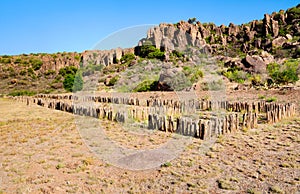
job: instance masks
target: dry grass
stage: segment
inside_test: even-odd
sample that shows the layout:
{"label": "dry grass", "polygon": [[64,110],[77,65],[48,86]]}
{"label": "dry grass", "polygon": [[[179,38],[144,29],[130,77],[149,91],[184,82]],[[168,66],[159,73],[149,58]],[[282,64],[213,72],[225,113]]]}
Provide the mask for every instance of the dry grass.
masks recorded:
{"label": "dry grass", "polygon": [[[115,167],[105,163],[97,158],[86,146],[75,127],[73,115],[66,113],[50,110],[33,105],[29,106],[6,99],[0,99],[0,193],[102,193],[213,193],[269,193],[295,193],[300,190],[300,121],[299,117],[287,120],[273,126],[263,126],[255,131],[251,130],[234,134],[228,134],[220,137],[212,147],[203,153],[201,149],[203,144],[201,140],[195,139],[179,157],[155,169],[143,171],[132,171]],[[108,125],[107,134],[122,145],[139,149],[149,146],[157,146],[167,138],[167,134],[155,133],[148,137],[138,135],[125,131],[118,133],[116,125]]]}

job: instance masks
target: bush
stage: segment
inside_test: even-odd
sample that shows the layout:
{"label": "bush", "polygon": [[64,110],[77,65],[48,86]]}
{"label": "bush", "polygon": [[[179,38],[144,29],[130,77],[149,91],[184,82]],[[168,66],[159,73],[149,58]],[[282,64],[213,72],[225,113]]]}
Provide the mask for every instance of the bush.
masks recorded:
{"label": "bush", "polygon": [[299,19],[300,17],[300,4],[295,7],[291,8],[286,11],[287,15],[287,22],[290,22],[295,19]]}
{"label": "bush", "polygon": [[195,71],[194,71],[190,79],[191,82],[193,83],[198,81],[200,77],[201,79],[204,75],[202,71],[201,70],[197,70]]}
{"label": "bush", "polygon": [[272,79],[274,83],[281,84],[294,83],[299,80],[298,74],[297,71],[299,67],[299,62],[296,60],[288,60],[282,65],[276,63],[272,63],[268,64],[267,69],[269,75]]}
{"label": "bush", "polygon": [[154,45],[147,44],[143,44],[145,45],[141,46],[141,51],[140,56],[144,58],[147,58],[154,59],[154,58],[162,60],[165,58],[165,53],[156,48]]}
{"label": "bush", "polygon": [[115,76],[109,80],[108,86],[114,86],[119,79],[120,78],[117,74],[117,76]]}
{"label": "bush", "polygon": [[31,59],[30,62],[32,63],[32,67],[34,71],[39,70],[41,67],[43,63],[41,60],[35,59]]}
{"label": "bush", "polygon": [[5,58],[3,57],[0,61],[0,63],[6,64],[11,63],[11,59],[9,58]]}
{"label": "bush", "polygon": [[277,100],[277,98],[275,97],[270,97],[266,99],[266,102],[276,102]]}
{"label": "bush", "polygon": [[164,60],[165,56],[165,53],[161,51],[158,49],[157,50],[148,54],[148,58],[152,59],[156,59],[155,58],[160,60]]}
{"label": "bush", "polygon": [[74,56],[75,60],[80,61],[81,58],[80,55],[76,55]]}
{"label": "bush", "polygon": [[27,71],[27,72],[29,76],[34,75],[35,75],[34,70],[32,68],[28,68]]}
{"label": "bush", "polygon": [[14,91],[8,94],[10,96],[32,96],[36,94],[36,92],[34,91],[20,90],[16,91]]}
{"label": "bush", "polygon": [[142,82],[136,86],[133,90],[133,92],[142,92],[153,91],[157,90],[157,87],[158,81],[154,80],[146,80]]}
{"label": "bush", "polygon": [[63,68],[62,67],[59,71],[59,74],[63,76],[65,76],[67,74],[71,74],[75,75],[78,69],[74,66],[68,66]]}
{"label": "bush", "polygon": [[17,64],[22,62],[22,59],[20,58],[18,58],[13,62]]}
{"label": "bush", "polygon": [[239,83],[244,83],[250,76],[249,74],[243,71],[233,68],[229,68],[225,73],[222,74],[229,79],[231,81],[233,81]]}
{"label": "bush", "polygon": [[189,24],[194,24],[196,22],[196,18],[195,17],[193,18],[189,18],[188,21]]}
{"label": "bush", "polygon": [[250,80],[252,84],[252,85],[257,86],[262,85],[262,79],[260,75],[258,74],[256,75],[251,76]]}
{"label": "bush", "polygon": [[125,54],[125,55],[121,57],[120,61],[122,62],[120,63],[126,63],[131,61],[135,59],[135,55],[132,53],[129,53]]}
{"label": "bush", "polygon": [[57,72],[54,70],[49,70],[45,72],[45,74],[46,76],[51,75],[53,75]]}
{"label": "bush", "polygon": [[22,69],[19,73],[19,75],[24,76],[26,75],[27,71],[23,69],[23,71]]}

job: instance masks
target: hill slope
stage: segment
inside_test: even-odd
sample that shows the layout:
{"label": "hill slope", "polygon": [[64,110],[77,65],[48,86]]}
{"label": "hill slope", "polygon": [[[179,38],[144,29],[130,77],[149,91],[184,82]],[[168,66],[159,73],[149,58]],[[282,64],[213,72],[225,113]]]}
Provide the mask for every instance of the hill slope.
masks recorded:
{"label": "hill slope", "polygon": [[[300,46],[299,40],[300,36],[300,5],[284,11],[282,10],[277,13],[265,14],[263,20],[255,20],[246,24],[238,25],[233,24],[217,26],[212,23],[201,23],[192,18],[188,22],[182,21],[176,24],[162,24],[149,30],[146,37],[140,41],[137,47],[126,49],[117,48],[109,51],[86,51],[82,53],[64,53],[47,54],[43,53],[35,54],[24,54],[16,56],[0,56],[0,94],[14,94],[12,95],[58,92],[65,92],[64,83],[68,74],[75,74],[80,67],[80,76],[83,76],[83,80],[93,80],[96,88],[109,89],[120,80],[125,80],[129,77],[121,77],[121,73],[130,67],[143,63],[151,63],[150,67],[158,65],[163,67],[167,64],[172,66],[172,71],[183,72],[190,81],[189,87],[201,78],[200,70],[204,71],[202,66],[197,69],[193,69],[195,65],[190,65],[199,63],[203,57],[199,61],[199,54],[209,57],[211,61],[219,65],[217,70],[221,76],[226,77],[232,82],[247,83],[258,86],[265,85],[294,83],[298,80],[299,68]],[[162,78],[170,75],[163,75],[160,71],[160,75],[153,78],[150,84],[156,84],[150,89],[155,90],[173,90]],[[192,79],[194,75],[185,73],[188,68],[199,72],[196,79]],[[141,79],[137,85],[150,80]],[[279,71],[269,71],[275,68]],[[152,64],[153,59],[158,60]]]}

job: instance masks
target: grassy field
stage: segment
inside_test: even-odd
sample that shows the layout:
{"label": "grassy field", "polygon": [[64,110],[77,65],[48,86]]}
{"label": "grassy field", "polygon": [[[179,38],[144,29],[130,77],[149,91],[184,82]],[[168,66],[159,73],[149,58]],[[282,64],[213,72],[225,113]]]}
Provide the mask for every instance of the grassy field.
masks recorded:
{"label": "grassy field", "polygon": [[[85,144],[76,128],[73,115],[44,108],[33,105],[28,106],[8,99],[0,99],[0,193],[133,193],[297,193],[300,189],[300,118],[296,117],[271,126],[262,126],[257,129],[230,134],[219,137],[214,145],[204,153],[202,149],[205,142],[196,139],[183,151],[179,157],[157,168],[143,171],[133,171],[115,167],[102,161],[95,156]],[[144,139],[139,136],[135,137],[125,131],[119,132],[117,126],[112,125],[106,129],[108,135],[125,146],[138,148],[150,147],[161,143],[168,136],[160,132],[154,134]]]}

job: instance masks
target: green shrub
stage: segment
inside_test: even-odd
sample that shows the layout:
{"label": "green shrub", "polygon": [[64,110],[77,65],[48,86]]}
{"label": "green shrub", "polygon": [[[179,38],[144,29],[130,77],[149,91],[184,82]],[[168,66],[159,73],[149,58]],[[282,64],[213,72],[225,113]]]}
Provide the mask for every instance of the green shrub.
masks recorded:
{"label": "green shrub", "polygon": [[141,54],[140,52],[141,57],[145,58],[149,56],[147,55],[152,52],[154,52],[158,49],[153,45],[148,44],[150,43],[145,43],[145,44],[141,46]]}
{"label": "green shrub", "polygon": [[189,24],[194,24],[196,22],[196,18],[195,17],[193,18],[189,18],[188,21]]}
{"label": "green shrub", "polygon": [[192,70],[190,66],[184,66],[183,69],[183,73],[187,76],[191,74],[192,72]]}
{"label": "green shrub", "polygon": [[21,90],[17,90],[19,91],[14,91],[8,94],[10,96],[32,96],[36,94],[36,92],[35,91]]}
{"label": "green shrub", "polygon": [[11,59],[9,58],[4,58],[4,55],[0,61],[0,63],[6,64],[11,63]]}
{"label": "green shrub", "polygon": [[280,84],[294,83],[299,80],[298,74],[297,71],[299,67],[299,61],[297,60],[288,60],[282,65],[276,63],[272,63],[268,64],[267,69],[269,75],[275,83]]}
{"label": "green shrub", "polygon": [[117,75],[115,76],[109,80],[108,86],[114,86],[117,82],[119,80],[120,76]]}
{"label": "green shrub", "polygon": [[80,55],[76,55],[74,56],[75,60],[80,61],[81,58]]}
{"label": "green shrub", "polygon": [[141,51],[140,56],[144,58],[147,58],[154,59],[154,58],[162,60],[165,58],[165,53],[156,48],[155,46],[148,43],[145,43],[145,44],[141,46]]}
{"label": "green shrub", "polygon": [[253,74],[250,78],[250,80],[252,84],[252,85],[257,86],[261,85],[262,83],[262,79],[260,75],[258,74],[254,75]]}
{"label": "green shrub", "polygon": [[142,82],[136,86],[133,90],[133,92],[140,92],[153,91],[157,90],[157,87],[158,81],[154,80],[146,80]]}
{"label": "green shrub", "polygon": [[54,70],[49,70],[45,72],[45,74],[46,76],[51,75],[53,75],[57,72]]}
{"label": "green shrub", "polygon": [[131,61],[135,59],[135,55],[132,53],[129,53],[125,54],[125,55],[121,57],[120,61],[123,63],[126,63]]}
{"label": "green shrub", "polygon": [[161,167],[171,167],[172,165],[172,163],[171,162],[167,162],[163,164],[162,163]]}
{"label": "green shrub", "polygon": [[35,60],[32,64],[32,67],[35,71],[40,69],[43,63],[43,62],[39,60]]}
{"label": "green shrub", "polygon": [[62,67],[59,71],[59,74],[63,76],[65,76],[67,74],[71,74],[75,75],[78,69],[74,66],[68,66],[63,68]]}
{"label": "green shrub", "polygon": [[276,102],[277,100],[277,98],[275,97],[270,97],[266,99],[266,102]]}
{"label": "green shrub", "polygon": [[13,62],[17,64],[22,62],[22,59],[20,58],[18,58]]}
{"label": "green shrub", "polygon": [[27,72],[29,76],[34,75],[35,75],[34,70],[32,68],[28,68],[27,71]]}
{"label": "green shrub", "polygon": [[165,59],[165,53],[159,50],[157,50],[148,54],[148,58],[152,59],[156,59],[163,60]]}
{"label": "green shrub", "polygon": [[179,58],[183,57],[185,55],[183,53],[176,50],[173,50],[172,53],[173,55]]}
{"label": "green shrub", "polygon": [[287,17],[287,21],[288,23],[295,19],[299,19],[300,17],[300,4],[295,7],[291,8],[286,11]]}
{"label": "green shrub", "polygon": [[229,79],[231,81],[233,81],[239,83],[244,83],[250,76],[251,75],[241,70],[239,70],[235,68],[230,68],[225,72],[222,74]]}
{"label": "green shrub", "polygon": [[202,71],[201,70],[197,70],[193,72],[191,76],[190,81],[193,83],[197,82],[199,79],[200,77],[201,79],[204,75]]}
{"label": "green shrub", "polygon": [[19,75],[24,76],[26,75],[27,71],[23,69],[23,71],[22,69],[19,73]]}
{"label": "green shrub", "polygon": [[97,65],[94,65],[93,68],[95,71],[101,71],[103,69],[103,65],[101,64]]}

